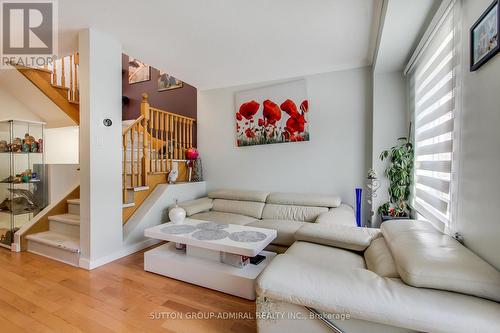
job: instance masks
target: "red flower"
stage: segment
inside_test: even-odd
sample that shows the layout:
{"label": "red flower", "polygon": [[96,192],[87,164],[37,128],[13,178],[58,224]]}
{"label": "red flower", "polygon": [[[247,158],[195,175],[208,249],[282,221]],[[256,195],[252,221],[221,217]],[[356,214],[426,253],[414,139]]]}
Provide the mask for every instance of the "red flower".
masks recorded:
{"label": "red flower", "polygon": [[308,111],[308,100],[305,100],[301,103],[300,108],[303,112],[303,113],[307,113]]}
{"label": "red flower", "polygon": [[249,138],[255,138],[255,136],[256,136],[254,131],[252,129],[248,128],[245,131],[245,135]]}
{"label": "red flower", "polygon": [[285,129],[291,134],[295,133],[296,132],[300,133],[304,132],[305,126],[306,121],[303,115],[299,115],[295,117],[291,117],[287,120]]}
{"label": "red flower", "polygon": [[389,215],[394,217],[395,215],[395,208],[390,208],[389,213]]}
{"label": "red flower", "polygon": [[298,112],[296,105],[292,100],[288,99],[286,101],[281,104],[280,108],[289,115],[294,118],[300,115]]}
{"label": "red flower", "polygon": [[303,137],[297,134],[298,135],[294,135],[290,136],[290,141],[294,142],[303,141],[304,139]]}
{"label": "red flower", "polygon": [[281,119],[281,111],[278,105],[270,100],[268,99],[263,102],[263,115],[267,120],[269,124],[275,125],[275,123]]}
{"label": "red flower", "polygon": [[258,125],[260,126],[264,126],[265,125],[265,121],[264,120],[259,118],[258,121]]}
{"label": "red flower", "polygon": [[260,106],[260,104],[253,100],[252,101],[241,104],[239,111],[239,112],[242,116],[248,120],[252,119],[255,114],[256,114]]}
{"label": "red flower", "polygon": [[236,118],[239,122],[240,121],[243,119],[242,115],[238,112],[236,114]]}
{"label": "red flower", "polygon": [[191,160],[196,160],[198,158],[199,154],[196,148],[190,147],[192,148],[188,148],[185,153],[186,159]]}

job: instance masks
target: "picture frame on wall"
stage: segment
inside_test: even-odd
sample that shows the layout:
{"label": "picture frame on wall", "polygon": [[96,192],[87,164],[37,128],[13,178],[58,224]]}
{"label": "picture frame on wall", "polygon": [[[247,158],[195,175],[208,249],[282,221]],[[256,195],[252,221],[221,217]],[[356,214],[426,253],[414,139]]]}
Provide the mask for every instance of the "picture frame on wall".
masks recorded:
{"label": "picture frame on wall", "polygon": [[151,67],[145,64],[141,61],[137,59],[129,57],[128,66],[128,78],[129,84],[133,84],[143,82],[149,81],[151,77]]}
{"label": "picture frame on wall", "polygon": [[475,71],[485,64],[499,52],[500,48],[500,44],[498,38],[498,32],[500,29],[500,19],[499,0],[495,0],[484,12],[481,16],[470,29],[470,71]]}
{"label": "picture frame on wall", "polygon": [[172,76],[163,71],[159,71],[158,84],[158,90],[159,92],[181,88],[183,87],[183,82]]}
{"label": "picture frame on wall", "polygon": [[306,82],[304,79],[237,92],[235,94],[236,145],[240,147],[284,143],[297,143],[310,141],[309,117],[310,113]]}

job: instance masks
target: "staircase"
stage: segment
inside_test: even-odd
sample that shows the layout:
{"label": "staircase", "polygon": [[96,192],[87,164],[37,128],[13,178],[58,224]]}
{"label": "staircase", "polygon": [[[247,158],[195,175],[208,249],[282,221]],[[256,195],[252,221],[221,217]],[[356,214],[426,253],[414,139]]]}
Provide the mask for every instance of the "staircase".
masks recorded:
{"label": "staircase", "polygon": [[77,53],[55,60],[50,66],[33,68],[15,64],[11,64],[15,68],[41,91],[64,112],[77,124],[79,124],[79,94],[78,79],[79,57]]}
{"label": "staircase", "polygon": [[66,201],[67,207],[67,213],[48,217],[49,225],[49,230],[37,233],[26,236],[27,244],[27,251],[33,253],[47,257],[78,267],[80,254],[80,199],[71,199]]}
{"label": "staircase", "polygon": [[123,123],[123,130],[122,159],[123,163],[122,174],[124,211],[123,212],[123,223],[125,224],[135,211],[154,189],[156,185],[167,182],[167,176],[173,168],[175,162],[182,162],[177,164],[180,175],[179,180],[183,179],[182,167],[185,169],[185,151],[193,145],[193,138],[195,119],[153,108],[149,104],[147,94],[143,94],[141,105],[141,116],[135,120]]}
{"label": "staircase", "polygon": [[[187,180],[185,157],[185,151],[193,145],[195,119],[183,116],[154,108],[149,105],[147,93],[142,95],[141,114],[136,120],[124,122],[122,132],[123,139],[122,146],[123,166],[122,170],[123,216],[123,224],[125,224],[151,193],[157,185],[166,183],[168,175],[176,165],[179,172],[178,181]],[[79,188],[66,199],[56,203],[51,211],[38,218],[37,222],[21,235],[21,249],[57,260],[75,266],[79,266],[80,248],[80,204],[79,195]],[[71,118],[75,123],[79,124],[79,96],[78,81],[79,57],[77,53],[54,61],[52,65],[42,68],[33,68],[16,65],[12,65]]]}

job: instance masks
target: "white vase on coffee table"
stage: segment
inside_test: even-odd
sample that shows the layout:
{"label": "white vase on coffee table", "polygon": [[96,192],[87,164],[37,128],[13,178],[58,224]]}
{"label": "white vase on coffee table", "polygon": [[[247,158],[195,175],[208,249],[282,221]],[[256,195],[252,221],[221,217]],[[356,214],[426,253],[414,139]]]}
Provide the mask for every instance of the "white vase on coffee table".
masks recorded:
{"label": "white vase on coffee table", "polygon": [[173,224],[182,224],[184,221],[186,217],[186,211],[182,208],[177,205],[177,201],[175,207],[170,210],[168,215],[170,220]]}

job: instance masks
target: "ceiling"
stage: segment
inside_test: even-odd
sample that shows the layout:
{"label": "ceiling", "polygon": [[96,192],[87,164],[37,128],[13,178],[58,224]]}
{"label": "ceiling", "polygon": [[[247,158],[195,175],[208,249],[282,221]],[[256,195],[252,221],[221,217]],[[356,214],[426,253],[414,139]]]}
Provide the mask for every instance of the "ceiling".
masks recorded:
{"label": "ceiling", "polygon": [[403,71],[404,67],[409,60],[412,53],[428,25],[441,1],[442,0],[386,0],[384,3],[383,14],[383,22],[380,28],[379,40],[374,68],[375,73]]}
{"label": "ceiling", "polygon": [[361,67],[371,65],[373,56],[382,4],[382,0],[208,0],[148,0],[144,1],[120,0],[60,0],[59,5],[60,54],[66,54],[77,49],[77,35],[79,30],[90,27],[106,32],[122,42],[124,52],[153,66],[164,70],[201,90],[295,77],[311,74]]}

